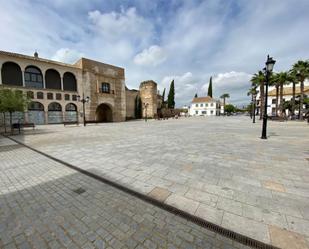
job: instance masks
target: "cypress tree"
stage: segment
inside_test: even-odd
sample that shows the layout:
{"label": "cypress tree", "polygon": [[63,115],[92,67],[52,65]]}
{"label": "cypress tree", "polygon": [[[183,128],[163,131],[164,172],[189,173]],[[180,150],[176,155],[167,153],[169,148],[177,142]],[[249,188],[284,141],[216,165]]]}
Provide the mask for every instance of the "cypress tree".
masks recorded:
{"label": "cypress tree", "polygon": [[167,89],[164,88],[162,96],[162,108],[165,108],[165,90]]}
{"label": "cypress tree", "polygon": [[198,97],[197,92],[194,97],[195,98],[197,98]]}
{"label": "cypress tree", "polygon": [[208,96],[212,97],[212,75],[210,78],[208,90]]}
{"label": "cypress tree", "polygon": [[175,90],[174,85],[174,81],[173,79],[170,85],[170,88],[168,96],[168,108],[174,109],[175,105]]}

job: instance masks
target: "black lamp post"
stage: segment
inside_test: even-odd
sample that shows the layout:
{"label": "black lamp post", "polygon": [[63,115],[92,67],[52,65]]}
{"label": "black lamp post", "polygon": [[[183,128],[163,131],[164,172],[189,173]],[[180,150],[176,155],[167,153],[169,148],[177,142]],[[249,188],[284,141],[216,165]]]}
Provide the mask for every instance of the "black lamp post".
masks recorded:
{"label": "black lamp post", "polygon": [[266,86],[265,93],[264,110],[263,120],[262,133],[261,139],[267,139],[267,108],[268,102],[267,104],[268,96],[268,91],[269,79],[270,75],[273,70],[274,65],[276,61],[271,57],[267,56],[266,66],[264,69],[265,74],[266,78],[266,83],[265,81]]}
{"label": "black lamp post", "polygon": [[147,108],[149,104],[148,103],[144,103],[145,115],[145,122],[147,122]]}
{"label": "black lamp post", "polygon": [[88,103],[90,99],[88,95],[85,99],[84,94],[84,92],[81,100],[80,95],[77,96],[77,101],[78,101],[82,102],[83,106],[83,123],[85,127],[86,125],[85,110],[85,103]]}
{"label": "black lamp post", "polygon": [[257,96],[255,92],[252,96],[253,98],[253,123],[255,123],[255,115],[256,109],[255,111],[256,107],[256,98]]}

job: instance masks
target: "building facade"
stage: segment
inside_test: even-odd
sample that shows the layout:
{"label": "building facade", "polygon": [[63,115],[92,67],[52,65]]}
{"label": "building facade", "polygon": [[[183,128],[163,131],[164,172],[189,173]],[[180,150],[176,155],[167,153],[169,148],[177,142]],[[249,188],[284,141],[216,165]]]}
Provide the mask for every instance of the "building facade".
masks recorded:
{"label": "building facade", "polygon": [[[276,98],[277,98],[276,94],[276,90],[274,87],[270,87],[268,92],[267,105],[267,115],[270,116],[276,116]],[[293,91],[292,84],[283,87],[283,103],[287,101],[291,101],[293,97]],[[295,100],[298,101],[299,99],[300,91],[300,87],[298,83],[295,88]],[[309,96],[309,83],[307,80],[304,85],[304,94],[308,96]],[[260,96],[258,93],[257,100],[256,113],[260,113]],[[278,97],[278,114],[281,114],[279,113],[280,107],[280,94]],[[289,113],[288,110],[286,110],[286,114],[288,117]],[[295,114],[297,115],[299,110],[295,110]]]}
{"label": "building facade", "polygon": [[193,98],[189,111],[190,116],[216,116],[220,115],[220,110],[221,108],[220,101],[214,99],[208,96],[206,97],[199,97]]}
{"label": "building facade", "polygon": [[147,112],[142,114],[151,117],[156,115],[159,106],[160,98],[157,93],[157,84],[153,81],[142,82],[139,90],[129,90],[125,84],[125,71],[123,68],[84,58],[79,59],[76,63],[72,64],[63,63],[40,58],[36,52],[33,57],[4,51],[0,51],[0,88],[14,89],[19,90],[27,94],[31,101],[27,109],[24,113],[14,113],[13,118],[15,122],[29,122],[37,124],[50,124],[61,123],[67,121],[82,121],[84,113],[82,104],[79,100],[83,98],[89,97],[89,102],[85,104],[85,117],[87,121],[108,122],[119,122],[135,118],[135,108],[136,98],[141,98],[142,102],[147,105]]}

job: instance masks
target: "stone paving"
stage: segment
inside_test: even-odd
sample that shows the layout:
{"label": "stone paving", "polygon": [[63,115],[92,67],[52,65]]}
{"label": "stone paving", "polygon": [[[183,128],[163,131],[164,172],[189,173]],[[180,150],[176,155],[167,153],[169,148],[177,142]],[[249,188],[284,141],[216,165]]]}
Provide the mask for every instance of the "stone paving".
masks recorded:
{"label": "stone paving", "polygon": [[91,178],[66,167],[27,148],[0,136],[0,245],[0,249],[11,249],[15,248],[26,249],[30,248],[43,249],[47,248],[56,249],[67,248],[71,249],[76,248],[88,249],[93,248],[119,249],[132,248],[140,249],[145,248],[182,248],[186,249],[197,248],[221,249],[226,248],[235,249],[248,248],[235,242],[202,228],[179,217],[151,205]]}
{"label": "stone paving", "polygon": [[83,127],[44,126],[15,138],[37,149],[74,165],[115,181],[133,189],[224,227],[258,240],[285,248],[308,248],[309,231],[309,126],[304,122],[269,122],[268,129],[269,140],[260,140],[261,123],[251,124],[249,117],[222,117],[206,118],[201,117],[162,121],[140,121],[94,125]]}

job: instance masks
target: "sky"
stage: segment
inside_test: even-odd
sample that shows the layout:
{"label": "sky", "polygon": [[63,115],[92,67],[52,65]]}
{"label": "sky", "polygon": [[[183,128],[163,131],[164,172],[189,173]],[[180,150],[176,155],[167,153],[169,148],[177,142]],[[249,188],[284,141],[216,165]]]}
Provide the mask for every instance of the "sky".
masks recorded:
{"label": "sky", "polygon": [[230,103],[240,106],[250,103],[247,93],[252,75],[263,68],[268,53],[276,60],[275,71],[289,70],[295,61],[309,59],[309,0],[130,0],[14,0],[0,0],[0,50],[32,55],[36,49],[40,57],[69,63],[73,63],[81,57],[93,59],[125,68],[126,86],[137,89],[140,83],[145,80],[153,80],[158,83],[158,89],[162,92],[165,87],[168,91],[171,80],[175,79],[176,106],[180,107],[191,102],[194,95],[203,96],[207,94],[209,78],[213,76],[213,95],[217,98],[224,93],[230,93]]}

